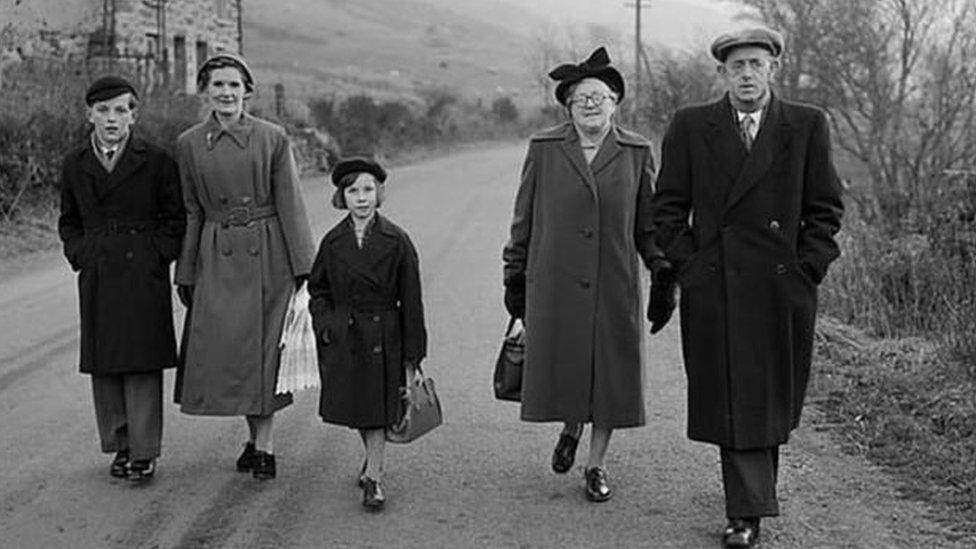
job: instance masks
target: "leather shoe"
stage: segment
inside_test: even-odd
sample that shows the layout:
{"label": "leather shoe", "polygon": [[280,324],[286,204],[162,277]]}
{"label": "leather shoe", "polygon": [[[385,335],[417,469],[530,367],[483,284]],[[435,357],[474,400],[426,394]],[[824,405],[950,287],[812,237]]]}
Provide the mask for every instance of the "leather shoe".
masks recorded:
{"label": "leather shoe", "polygon": [[723,533],[723,542],[725,547],[740,548],[744,548],[753,547],[759,538],[760,530],[760,518],[732,518],[729,522]]}
{"label": "leather shoe", "polygon": [[385,496],[379,481],[368,477],[364,477],[363,486],[363,500],[362,504],[367,510],[374,511],[378,511],[382,509],[385,503]]}
{"label": "leather shoe", "polygon": [[365,473],[367,466],[367,462],[368,461],[364,460],[361,467],[357,481],[357,486],[360,488],[364,488],[367,477],[366,477]]}
{"label": "leather shoe", "polygon": [[115,455],[110,466],[110,476],[118,478],[125,478],[128,474],[129,453],[128,450],[120,450]]}
{"label": "leather shoe", "polygon": [[155,459],[148,459],[146,460],[134,460],[129,463],[127,479],[131,482],[137,483],[146,481],[153,477],[155,472]]}
{"label": "leather shoe", "polygon": [[237,471],[242,472],[248,472],[253,470],[255,463],[255,447],[253,442],[246,442],[243,451],[236,462]]}
{"label": "leather shoe", "polygon": [[597,502],[603,502],[608,500],[612,497],[613,493],[607,483],[606,472],[602,467],[593,467],[585,470],[586,492],[587,497],[590,501]]}
{"label": "leather shoe", "polygon": [[572,468],[579,439],[572,436],[564,432],[560,434],[557,444],[553,452],[552,459],[552,468],[554,472],[562,474],[568,471]]}
{"label": "leather shoe", "polygon": [[276,478],[276,464],[274,455],[263,451],[255,451],[252,473],[253,477],[260,480],[267,480]]}

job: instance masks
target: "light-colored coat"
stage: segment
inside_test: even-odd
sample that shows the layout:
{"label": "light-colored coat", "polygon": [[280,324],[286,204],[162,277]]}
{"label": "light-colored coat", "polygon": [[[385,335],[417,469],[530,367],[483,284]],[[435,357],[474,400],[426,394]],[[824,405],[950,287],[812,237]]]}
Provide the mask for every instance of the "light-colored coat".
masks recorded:
{"label": "light-colored coat", "polygon": [[[176,283],[194,286],[193,301],[185,326],[183,358],[178,398],[183,413],[221,415],[266,415],[287,404],[291,399],[273,396],[279,360],[278,344],[288,303],[298,276],[309,274],[314,248],[288,137],[280,126],[245,114],[239,123],[226,132],[211,114],[206,120],[183,133],[178,140],[178,155],[188,222],[186,236],[176,270]],[[239,212],[272,206],[277,214],[237,225],[220,222],[232,208]]]}
{"label": "light-colored coat", "polygon": [[569,122],[532,136],[516,198],[509,240],[503,251],[505,284],[524,277],[526,286],[526,362],[523,373],[521,418],[530,421],[559,421],[590,422],[603,427],[630,427],[644,424],[641,285],[639,257],[648,264],[653,255],[648,214],[654,165],[649,141],[636,134],[614,126],[590,165],[586,163],[575,128]]}
{"label": "light-colored coat", "polygon": [[748,153],[738,133],[729,98],[677,111],[662,142],[662,162],[652,212],[658,244],[678,270],[683,351],[688,381],[688,437],[739,450],[776,446],[787,441],[790,431],[798,425],[810,370],[818,284],[839,252],[835,238],[843,209],[839,182],[832,161],[827,119],[819,109],[774,98],[766,108],[757,137]]}

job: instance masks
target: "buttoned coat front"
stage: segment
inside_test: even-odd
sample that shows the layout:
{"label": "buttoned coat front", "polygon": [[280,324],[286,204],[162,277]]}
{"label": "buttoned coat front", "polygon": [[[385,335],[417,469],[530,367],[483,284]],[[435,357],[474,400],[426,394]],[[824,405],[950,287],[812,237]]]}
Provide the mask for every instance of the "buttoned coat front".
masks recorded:
{"label": "buttoned coat front", "polygon": [[[178,156],[188,220],[186,236],[176,270],[176,283],[194,286],[192,305],[185,324],[183,359],[177,394],[183,413],[215,415],[267,415],[291,401],[289,395],[274,396],[280,354],[278,347],[284,318],[297,276],[309,274],[314,247],[289,141],[283,128],[245,113],[238,123],[226,130],[212,116],[183,133],[178,140]],[[264,212],[263,216],[249,220],[250,212]]]}
{"label": "buttoned coat front", "polygon": [[58,224],[65,255],[78,276],[81,337],[80,368],[82,372],[102,375],[154,371],[176,365],[176,357],[169,264],[177,257],[185,225],[185,219],[176,164],[167,152],[136,136],[131,136],[112,171],[106,171],[96,156],[90,140],[67,155],[62,165],[61,188],[61,211]]}
{"label": "buttoned coat front", "polygon": [[427,341],[417,252],[405,231],[377,213],[362,246],[358,246],[351,218],[347,216],[324,236],[314,263],[308,285],[314,330],[318,337],[318,352],[322,385],[319,412],[324,421],[360,428],[377,428],[392,425],[399,417],[399,391],[405,381],[404,360],[418,365],[426,355]]}
{"label": "buttoned coat front", "polygon": [[640,257],[647,263],[654,256],[650,228],[649,210],[654,166],[650,144],[645,138],[614,125],[590,164],[584,159],[577,132],[570,122],[532,136],[516,196],[510,237],[503,251],[505,285],[512,285],[525,278],[526,361],[523,372],[521,416],[523,420],[589,422],[607,428],[643,425],[644,420]]}
{"label": "buttoned coat front", "polygon": [[652,214],[657,242],[676,267],[681,291],[680,315],[684,358],[688,381],[688,433],[690,438],[736,449],[771,447],[787,441],[790,431],[798,425],[810,369],[818,284],[840,251],[834,238],[842,215],[841,189],[832,161],[827,117],[819,109],[773,97],[765,109],[751,152],[747,151],[736,126],[728,96],[713,103],[678,110],[662,142],[662,160]]}

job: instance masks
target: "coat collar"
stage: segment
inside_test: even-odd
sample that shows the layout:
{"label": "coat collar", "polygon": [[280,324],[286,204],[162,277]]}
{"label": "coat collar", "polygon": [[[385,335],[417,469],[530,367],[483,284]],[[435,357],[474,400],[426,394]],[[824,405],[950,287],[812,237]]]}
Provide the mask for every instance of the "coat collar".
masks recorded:
{"label": "coat collar", "polygon": [[97,157],[90,139],[87,140],[87,145],[82,149],[80,161],[82,169],[92,177],[88,178],[92,183],[91,191],[95,197],[100,199],[124,182],[147,161],[147,142],[136,135],[130,135],[113,170],[108,173]]}
{"label": "coat collar", "polygon": [[[747,155],[733,184],[729,190],[725,204],[726,211],[742,198],[768,171],[772,164],[774,159],[780,152],[789,147],[791,134],[789,120],[783,111],[782,102],[773,94],[766,108],[757,135],[753,143],[751,150]],[[735,138],[744,151],[744,145],[736,132]],[[728,104],[731,113],[731,103]]]}
{"label": "coat collar", "polygon": [[614,123],[603,141],[596,155],[591,163],[587,163],[580,146],[580,139],[577,131],[571,122],[567,122],[534,137],[535,140],[554,140],[560,142],[560,149],[570,162],[595,199],[596,199],[596,181],[595,177],[620,155],[624,146],[647,146],[646,142],[638,139],[623,130]]}
{"label": "coat collar", "polygon": [[238,121],[225,128],[217,119],[215,114],[212,110],[207,116],[204,124],[207,149],[211,151],[222,136],[226,135],[243,150],[248,146],[249,139],[254,127],[254,117],[245,111]]}
{"label": "coat collar", "polygon": [[374,266],[397,248],[398,233],[392,223],[377,212],[374,219],[369,236],[366,240],[363,248],[359,248],[356,241],[353,221],[350,214],[345,218],[326,236],[326,240],[334,246],[337,258],[348,266],[351,272],[355,275],[370,282],[374,287],[380,287],[381,283]]}

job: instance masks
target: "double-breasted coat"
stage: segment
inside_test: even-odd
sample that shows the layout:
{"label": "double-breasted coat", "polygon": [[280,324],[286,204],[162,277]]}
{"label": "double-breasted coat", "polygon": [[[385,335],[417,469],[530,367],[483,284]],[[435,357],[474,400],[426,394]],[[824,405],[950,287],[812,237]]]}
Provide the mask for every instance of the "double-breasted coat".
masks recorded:
{"label": "double-breasted coat", "polygon": [[688,436],[736,450],[769,447],[786,442],[791,430],[798,425],[810,370],[818,284],[840,251],[835,240],[842,213],[841,190],[832,160],[828,123],[822,110],[772,97],[765,110],[750,153],[740,137],[728,96],[713,103],[685,108],[676,113],[663,139],[661,164],[652,214],[657,242],[675,266],[681,290],[680,314],[684,358],[688,381]]}
{"label": "double-breasted coat", "polygon": [[606,427],[640,426],[644,423],[640,257],[648,264],[655,255],[649,217],[654,164],[649,140],[614,125],[590,164],[585,160],[576,130],[570,122],[532,136],[516,196],[509,240],[503,250],[505,286],[525,284],[526,361],[523,372],[521,416],[523,420],[589,422]]}
{"label": "double-breasted coat", "polygon": [[237,124],[225,130],[212,115],[178,137],[178,156],[188,220],[186,236],[176,270],[176,283],[194,286],[193,299],[185,326],[183,360],[177,397],[184,413],[215,415],[266,415],[290,403],[290,395],[274,395],[280,354],[278,347],[285,314],[298,277],[309,273],[314,248],[289,141],[283,128],[245,113]]}
{"label": "double-breasted coat", "polygon": [[176,164],[164,150],[134,135],[129,138],[112,172],[107,171],[97,158],[90,140],[65,156],[61,176],[61,210],[58,225],[65,255],[73,269],[78,272],[81,335],[80,368],[82,372],[99,375],[155,371],[176,365],[176,346],[174,334],[169,264],[177,257],[185,226],[185,219]]}
{"label": "double-breasted coat", "polygon": [[313,328],[316,334],[322,386],[319,411],[324,421],[360,428],[376,428],[390,426],[398,420],[400,390],[405,380],[404,361],[417,365],[426,355],[427,341],[417,252],[405,231],[377,213],[369,226],[362,248],[357,243],[352,220],[348,215],[323,237],[308,283]]}

